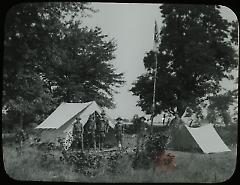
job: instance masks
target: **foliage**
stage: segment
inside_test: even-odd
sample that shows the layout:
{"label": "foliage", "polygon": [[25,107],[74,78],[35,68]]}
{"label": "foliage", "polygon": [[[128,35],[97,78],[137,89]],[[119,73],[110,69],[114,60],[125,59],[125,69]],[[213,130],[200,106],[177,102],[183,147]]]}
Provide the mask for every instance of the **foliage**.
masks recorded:
{"label": "foliage", "polygon": [[169,141],[169,137],[161,133],[156,133],[153,135],[148,137],[145,143],[145,150],[141,151],[138,153],[136,153],[135,157],[132,164],[133,164],[133,168],[142,168],[147,169],[151,167],[158,156],[164,152]]}
{"label": "foliage", "polygon": [[87,152],[83,151],[79,151],[81,152],[63,152],[63,156],[65,161],[71,165],[73,165],[74,166],[76,171],[84,174],[85,175],[93,175],[89,173],[93,170],[100,167],[100,162],[102,158],[102,156],[101,155],[97,155],[91,154],[90,156]]}
{"label": "foliage", "polygon": [[230,105],[232,105],[234,103],[233,92],[229,91],[226,93],[213,96],[211,96],[209,97],[210,105],[207,107],[210,109],[219,109],[219,111],[221,111],[228,110]]}
{"label": "foliage", "polygon": [[235,91],[229,91],[223,94],[222,94],[211,96],[209,98],[210,105],[208,106],[208,110],[207,119],[213,123],[215,123],[217,119],[218,116],[222,117],[224,124],[227,125],[231,123],[232,121],[230,115],[228,111],[231,104],[232,106],[235,101],[235,99],[234,97]]}
{"label": "foliage", "polygon": [[236,45],[238,45],[238,36],[239,36],[238,32],[238,28],[239,24],[238,21],[233,21],[231,24],[231,28],[232,28],[230,33],[231,35],[231,41]]}
{"label": "foliage", "polygon": [[15,142],[18,143],[26,141],[29,137],[27,133],[23,130],[18,130],[20,131],[16,132],[15,137]]}
{"label": "foliage", "polygon": [[106,170],[112,174],[116,174],[120,172],[121,173],[120,171],[123,170],[125,170],[120,168],[119,167],[122,162],[122,160],[120,160],[124,157],[124,153],[120,151],[116,151],[118,152],[110,152],[108,157],[107,155],[107,168]]}
{"label": "foliage", "polygon": [[[156,109],[155,114],[159,114],[163,111],[171,113],[177,112],[181,117],[187,107],[195,111],[200,108],[199,105],[210,93],[216,93],[220,91],[221,87],[219,83],[223,78],[232,78],[229,74],[237,65],[237,59],[235,51],[230,40],[231,37],[230,32],[231,26],[229,22],[220,16],[219,6],[207,5],[175,5],[165,4],[160,7],[163,19],[163,26],[160,34],[161,40],[157,54],[158,65],[157,68],[156,103]],[[133,94],[139,97],[138,105],[147,113],[151,113],[152,100],[153,78],[155,66],[155,53],[151,51],[146,54],[143,60],[146,69],[146,73],[138,77],[131,90]]]}
{"label": "foliage", "polygon": [[[135,168],[133,169],[130,165],[135,157],[128,153],[122,152],[113,152],[101,160],[101,167],[96,169],[88,168],[89,173],[82,174],[66,161],[60,159],[62,156],[61,151],[56,149],[50,152],[46,152],[41,150],[36,147],[31,147],[28,145],[23,145],[23,153],[20,157],[15,149],[15,145],[10,145],[10,141],[5,143],[5,137],[3,140],[3,157],[4,167],[7,175],[16,180],[38,181],[83,182],[159,182],[218,182],[223,181],[231,177],[235,169],[236,163],[236,148],[230,146],[231,152],[227,152],[215,154],[211,154],[211,157],[197,153],[181,152],[174,151],[173,153],[177,156],[177,166],[175,170],[170,173],[159,172],[156,170],[154,174],[151,169]],[[237,142],[237,131],[236,127],[216,128],[216,129],[225,142],[229,145],[231,141]],[[109,163],[110,161],[105,159],[111,156],[113,156],[113,168],[110,168]],[[234,134],[234,140],[227,140]]]}
{"label": "foliage", "polygon": [[86,16],[97,11],[89,7],[88,3],[74,2],[46,2],[42,3],[25,3],[17,4],[10,9],[7,13],[5,21],[4,54],[3,77],[3,107],[6,108],[8,116],[12,115],[15,119],[15,121],[7,119],[3,121],[9,121],[9,124],[20,123],[20,127],[27,125],[32,122],[40,122],[63,101],[76,102],[84,102],[92,100],[96,100],[101,106],[109,107],[113,107],[113,101],[112,97],[113,89],[123,84],[122,73],[117,73],[110,62],[114,57],[113,53],[116,48],[114,41],[108,39],[107,35],[103,35],[100,28],[89,29],[81,25],[82,19]]}
{"label": "foliage", "polygon": [[157,156],[165,150],[168,142],[168,136],[157,133],[154,135],[149,137],[146,143],[146,148],[147,156],[148,154],[153,161],[156,157]]}
{"label": "foliage", "polygon": [[[233,149],[232,152],[227,152],[216,154],[211,154],[211,158],[208,156],[196,153],[180,152],[173,152],[177,157],[177,168],[170,173],[159,172],[153,173],[152,170],[134,170],[131,168],[123,168],[124,173],[119,173],[115,175],[111,173],[107,173],[100,168],[98,172],[102,174],[90,178],[74,171],[72,167],[66,163],[63,163],[58,160],[56,150],[55,158],[49,158],[44,166],[40,165],[42,161],[40,157],[41,152],[35,148],[24,148],[24,154],[20,157],[18,156],[14,147],[15,146],[3,145],[3,157],[4,167],[7,175],[15,180],[32,181],[45,181],[52,182],[56,181],[65,182],[111,182],[109,183],[118,182],[138,182],[142,183],[147,182],[152,182],[156,183],[163,182],[202,182],[221,182],[229,179],[235,170],[236,162],[236,149]],[[127,160],[124,162],[130,164],[132,160]]]}
{"label": "foliage", "polygon": [[123,152],[115,151],[111,151],[107,153],[88,151],[72,151],[68,150],[70,151],[62,151],[63,156],[62,161],[66,161],[68,164],[73,165],[76,172],[79,172],[85,175],[90,176],[95,176],[102,172],[101,171],[100,169],[103,169],[112,174],[116,174],[118,171],[118,167],[122,158],[124,153]]}
{"label": "foliage", "polygon": [[74,102],[83,102],[95,100],[100,106],[111,107],[113,106],[112,97],[115,87],[119,87],[123,82],[122,77],[122,73],[117,74],[112,64],[108,62],[115,58],[114,57],[113,53],[117,47],[113,41],[106,41],[107,36],[102,34],[102,30],[99,28],[92,29],[82,28],[80,30],[76,24],[71,27],[71,31],[62,41],[64,57],[61,63],[52,66],[54,74],[46,75],[46,79],[51,85],[51,81],[55,83],[54,95],[60,98],[61,101]]}

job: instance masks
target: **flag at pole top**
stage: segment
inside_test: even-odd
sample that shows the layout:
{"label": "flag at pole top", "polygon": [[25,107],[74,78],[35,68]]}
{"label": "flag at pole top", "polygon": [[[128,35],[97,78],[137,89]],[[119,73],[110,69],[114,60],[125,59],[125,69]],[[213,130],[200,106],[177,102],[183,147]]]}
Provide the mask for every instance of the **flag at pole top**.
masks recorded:
{"label": "flag at pole top", "polygon": [[156,20],[155,20],[154,35],[154,49],[153,47],[154,52],[157,52],[158,51],[159,39],[160,41],[159,37],[158,28]]}

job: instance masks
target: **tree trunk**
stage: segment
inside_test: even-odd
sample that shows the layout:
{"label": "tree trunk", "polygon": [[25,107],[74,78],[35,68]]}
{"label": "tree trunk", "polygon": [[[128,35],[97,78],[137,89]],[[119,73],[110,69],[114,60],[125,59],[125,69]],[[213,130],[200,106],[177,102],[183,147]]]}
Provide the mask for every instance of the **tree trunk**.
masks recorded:
{"label": "tree trunk", "polygon": [[154,116],[152,114],[151,118],[151,122],[150,133],[152,136],[153,132],[153,122]]}
{"label": "tree trunk", "polygon": [[177,113],[180,119],[182,117],[187,107],[182,105],[178,105],[177,108]]}

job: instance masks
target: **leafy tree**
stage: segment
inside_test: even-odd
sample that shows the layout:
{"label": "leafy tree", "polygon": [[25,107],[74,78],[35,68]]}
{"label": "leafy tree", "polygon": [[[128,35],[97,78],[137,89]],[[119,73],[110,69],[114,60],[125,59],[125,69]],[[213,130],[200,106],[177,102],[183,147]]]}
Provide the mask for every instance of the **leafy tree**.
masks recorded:
{"label": "leafy tree", "polygon": [[206,119],[211,123],[216,123],[217,119],[217,115],[218,116],[216,111],[211,109],[209,109],[208,108],[207,113]]}
{"label": "leafy tree", "polygon": [[[217,117],[221,117],[225,125],[228,125],[235,122],[237,123],[238,111],[238,89],[236,88],[237,89],[227,91],[226,93],[212,96],[209,97],[209,101],[210,103],[207,110],[208,110],[207,119],[211,121],[211,122],[215,122],[217,118]],[[234,83],[238,84],[238,78],[237,76]],[[231,115],[230,114],[230,110],[233,111]]]}
{"label": "leafy tree", "polygon": [[42,82],[36,74],[31,74],[25,72],[24,74],[21,74],[21,78],[16,80],[13,85],[15,86],[15,91],[17,92],[16,97],[10,99],[6,104],[9,110],[14,111],[18,117],[19,119],[19,126],[23,128],[24,122],[24,117],[31,121],[37,121],[34,116],[38,115],[40,117],[47,113],[52,107],[52,97],[50,93],[44,90],[42,86]]}
{"label": "leafy tree", "polygon": [[[219,83],[223,78],[230,78],[229,72],[237,66],[237,61],[236,54],[232,46],[229,33],[230,23],[220,16],[219,6],[205,5],[173,5],[165,4],[160,7],[163,19],[163,26],[160,34],[161,38],[161,42],[158,49],[157,56],[158,63],[157,70],[156,99],[156,106],[155,115],[165,111],[171,113],[177,112],[181,118],[187,107],[196,112],[200,108],[200,104],[210,94],[214,94],[220,91],[221,87]],[[146,73],[138,77],[131,90],[133,94],[139,97],[138,105],[147,113],[151,112],[153,90],[153,78],[155,66],[155,59],[153,51],[149,51],[144,58],[143,62],[146,69]]]}
{"label": "leafy tree", "polygon": [[[44,60],[46,56],[51,56],[50,61],[57,57],[51,52],[58,49],[56,47],[49,51],[49,45],[58,43],[61,33],[61,18],[64,19],[64,13],[75,10],[79,4],[59,3],[25,3],[21,4],[18,4],[10,8],[6,15],[5,22],[4,54],[3,79],[3,94],[2,105],[6,107],[11,114],[11,116],[19,117],[20,127],[23,125],[24,119],[32,117],[32,121],[34,121],[35,117],[43,114],[51,110],[52,96],[45,87],[41,77],[43,72]],[[82,5],[77,8],[84,9],[86,5]]]}
{"label": "leafy tree", "polygon": [[54,81],[56,86],[54,94],[59,97],[61,101],[74,102],[83,102],[95,100],[100,106],[110,107],[114,106],[112,97],[115,87],[119,87],[124,82],[122,78],[123,73],[116,73],[115,69],[110,62],[114,57],[113,53],[116,49],[116,45],[112,40],[108,41],[106,39],[107,36],[102,34],[102,30],[97,27],[94,29],[82,28],[78,28],[78,25],[71,25],[71,30],[61,41],[63,54],[61,63],[56,64],[51,66],[55,73],[46,76],[51,85]]}
{"label": "leafy tree", "polygon": [[227,93],[211,96],[209,98],[210,104],[208,107],[208,112],[207,119],[212,122],[216,122],[217,117],[221,116],[225,125],[229,125],[232,121],[229,112],[228,112],[230,104],[231,105],[233,105],[234,101],[234,92],[236,91],[228,91]]}
{"label": "leafy tree", "polygon": [[[96,99],[100,105],[109,107],[113,106],[112,97],[113,88],[123,83],[122,74],[117,74],[110,61],[114,57],[113,52],[116,48],[113,41],[107,41],[107,36],[101,34],[101,30],[98,28],[91,30],[85,28],[81,28],[81,21],[84,16],[87,16],[87,12],[96,12],[91,8],[89,8],[88,3],[56,3],[24,3],[15,5],[7,12],[5,20],[4,53],[2,102],[3,107],[7,107],[8,112],[17,117],[21,125],[25,122],[36,121],[40,121],[62,101],[82,102]],[[93,87],[90,83],[100,83]],[[107,92],[110,97],[107,97]]]}
{"label": "leafy tree", "polygon": [[239,36],[238,29],[239,25],[238,21],[233,21],[231,24],[231,33],[230,31],[231,37],[231,41],[236,45],[238,45],[238,34]]}

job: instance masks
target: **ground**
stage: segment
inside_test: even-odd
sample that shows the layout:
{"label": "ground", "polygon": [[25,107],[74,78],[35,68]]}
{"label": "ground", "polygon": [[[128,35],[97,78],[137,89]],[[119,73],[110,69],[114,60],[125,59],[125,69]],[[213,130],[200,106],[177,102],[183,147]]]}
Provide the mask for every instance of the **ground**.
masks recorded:
{"label": "ground", "polygon": [[[72,167],[65,162],[60,161],[61,153],[56,151],[52,152],[55,155],[44,158],[44,152],[32,147],[25,147],[22,156],[17,153],[15,144],[9,145],[3,143],[3,159],[6,172],[12,179],[19,180],[63,181],[86,182],[220,182],[228,180],[234,172],[236,163],[236,146],[230,146],[231,152],[226,152],[215,154],[205,154],[174,151],[166,151],[170,152],[176,156],[176,168],[171,171],[164,172],[157,170],[154,173],[152,169],[144,169],[134,170],[131,165],[132,163],[128,157],[123,158],[117,167],[119,173],[112,174],[101,168],[101,173],[93,177],[88,177],[74,171]],[[134,145],[134,136],[129,136],[129,135],[124,138],[125,145],[131,146]]]}

